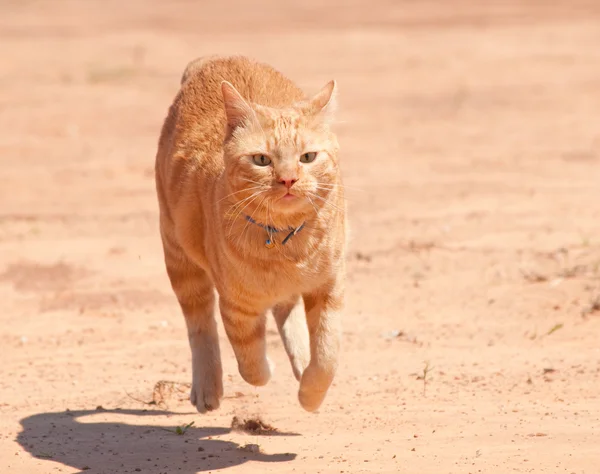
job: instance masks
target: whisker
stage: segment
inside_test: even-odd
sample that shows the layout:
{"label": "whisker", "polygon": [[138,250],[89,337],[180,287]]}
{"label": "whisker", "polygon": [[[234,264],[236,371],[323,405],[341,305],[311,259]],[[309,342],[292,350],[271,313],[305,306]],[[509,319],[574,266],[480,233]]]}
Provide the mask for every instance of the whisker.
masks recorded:
{"label": "whisker", "polygon": [[309,197],[311,196],[307,196],[308,199],[315,212],[315,215],[318,215],[319,213],[318,209],[315,204],[313,200]]}
{"label": "whisker", "polygon": [[[319,186],[316,186],[316,189],[324,191],[331,191],[334,189],[330,188],[323,188]],[[344,195],[345,196],[338,196],[347,201],[352,201],[352,200]]]}
{"label": "whisker", "polygon": [[272,221],[271,214],[271,207],[272,201],[268,201],[267,204],[267,220],[266,224],[270,226],[271,226]]}
{"label": "whisker", "polygon": [[309,194],[318,199],[319,199],[325,203],[330,205],[340,212],[345,212],[344,210],[335,204],[330,201],[330,200],[323,198],[320,196],[314,193],[309,192]]}
{"label": "whisker", "polygon": [[310,223],[305,223],[304,228],[307,229],[315,231],[319,231],[325,233],[327,232],[327,229],[322,229],[324,228],[314,226],[309,224]]}
{"label": "whisker", "polygon": [[230,197],[245,191],[249,191],[261,188],[264,186],[255,186],[253,187],[247,188],[231,193],[217,201],[217,203],[219,203],[224,200]]}
{"label": "whisker", "polygon": [[252,219],[258,209],[260,209],[266,198],[266,195],[255,209],[250,216],[250,219],[247,220],[246,225],[245,225],[236,242],[236,246],[238,246],[239,242],[245,234]]}
{"label": "whisker", "polygon": [[329,234],[328,230],[316,227],[309,226],[305,224],[304,230],[305,229],[311,233],[311,235],[315,235],[320,238],[322,238],[328,235]]}
{"label": "whisker", "polygon": [[366,190],[365,189],[347,185],[343,184],[335,184],[329,183],[317,182],[316,185],[329,187],[332,189],[339,188],[346,189],[354,191],[366,192]]}
{"label": "whisker", "polygon": [[242,212],[245,208],[253,202],[253,200],[260,196],[263,193],[259,191],[250,196],[234,205],[228,212],[227,216],[234,221],[239,215],[239,213],[234,216],[233,215],[234,212],[238,211]]}
{"label": "whisker", "polygon": [[253,199],[249,202],[237,213],[235,217],[231,219],[231,222],[228,233],[228,237],[230,237],[233,226],[238,217],[242,214],[243,211],[257,199],[258,199],[263,192],[259,192],[254,195],[253,194]]}
{"label": "whisker", "polygon": [[258,191],[247,197],[241,200],[230,206],[225,215],[227,216],[230,215],[242,205],[250,199],[260,194],[261,194],[262,191]]}
{"label": "whisker", "polygon": [[248,182],[262,186],[268,187],[263,183],[262,183],[249,179],[245,178],[241,178],[242,180],[243,181]]}

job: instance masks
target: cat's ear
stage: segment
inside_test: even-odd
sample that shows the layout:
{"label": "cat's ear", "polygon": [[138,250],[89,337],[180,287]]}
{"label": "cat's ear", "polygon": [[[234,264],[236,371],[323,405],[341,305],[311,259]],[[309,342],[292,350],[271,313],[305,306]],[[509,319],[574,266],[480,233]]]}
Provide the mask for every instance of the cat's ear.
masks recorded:
{"label": "cat's ear", "polygon": [[310,114],[321,117],[326,122],[332,121],[336,107],[337,85],[335,80],[332,80],[325,85],[321,90],[308,101],[305,111]]}
{"label": "cat's ear", "polygon": [[221,87],[227,123],[228,135],[231,133],[237,128],[251,121],[256,120],[256,116],[253,110],[231,83],[223,80]]}

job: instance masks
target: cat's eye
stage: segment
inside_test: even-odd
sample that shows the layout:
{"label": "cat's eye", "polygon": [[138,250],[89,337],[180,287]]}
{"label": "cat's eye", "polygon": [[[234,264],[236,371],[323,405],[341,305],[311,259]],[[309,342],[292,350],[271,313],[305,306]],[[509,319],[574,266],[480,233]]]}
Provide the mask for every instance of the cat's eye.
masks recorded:
{"label": "cat's eye", "polygon": [[263,154],[252,155],[253,162],[258,166],[267,166],[271,163],[271,159],[267,156]]}
{"label": "cat's eye", "polygon": [[316,158],[317,154],[316,152],[308,152],[301,155],[300,160],[303,163],[309,163],[313,162]]}

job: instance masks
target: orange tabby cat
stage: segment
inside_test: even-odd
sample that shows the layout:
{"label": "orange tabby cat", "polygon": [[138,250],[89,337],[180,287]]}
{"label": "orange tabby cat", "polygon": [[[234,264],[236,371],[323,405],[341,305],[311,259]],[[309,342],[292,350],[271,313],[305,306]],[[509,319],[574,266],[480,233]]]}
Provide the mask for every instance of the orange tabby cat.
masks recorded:
{"label": "orange tabby cat", "polygon": [[[266,355],[265,328],[266,312],[272,310],[296,378],[300,381],[299,401],[306,410],[315,411],[321,404],[336,372],[341,333],[340,320],[344,286],[345,204],[337,155],[338,143],[330,128],[334,104],[335,82],[328,83],[318,94],[308,100],[299,88],[272,67],[243,57],[200,58],[187,66],[181,86],[162,128],[156,160],[156,183],[160,209],[160,226],[167,272],[186,320],[192,355],[191,401],[201,413],[218,408],[223,394],[221,361],[214,309],[216,288],[224,327],[237,359],[239,371],[244,380],[255,386],[267,384],[273,367]],[[296,310],[301,296],[304,302],[305,315]]]}

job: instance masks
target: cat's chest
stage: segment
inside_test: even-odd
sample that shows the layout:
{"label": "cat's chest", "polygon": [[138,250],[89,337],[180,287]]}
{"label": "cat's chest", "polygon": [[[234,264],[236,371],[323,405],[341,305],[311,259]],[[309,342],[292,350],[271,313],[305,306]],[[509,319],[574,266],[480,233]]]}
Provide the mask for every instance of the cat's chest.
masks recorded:
{"label": "cat's chest", "polygon": [[227,274],[222,275],[224,279],[223,284],[227,287],[235,287],[243,289],[243,293],[262,299],[273,301],[280,301],[292,295],[297,295],[310,292],[320,285],[329,272],[327,262],[321,258],[303,259],[292,260],[289,256],[285,259],[277,258],[270,260],[264,260],[248,258],[237,259],[229,262]]}
{"label": "cat's chest", "polygon": [[315,281],[319,276],[319,268],[322,267],[316,260],[303,260],[297,261],[283,260],[268,262],[264,262],[257,265],[248,265],[247,271],[254,286],[271,289],[274,293],[288,293],[291,291],[298,291],[303,292],[313,287]]}

